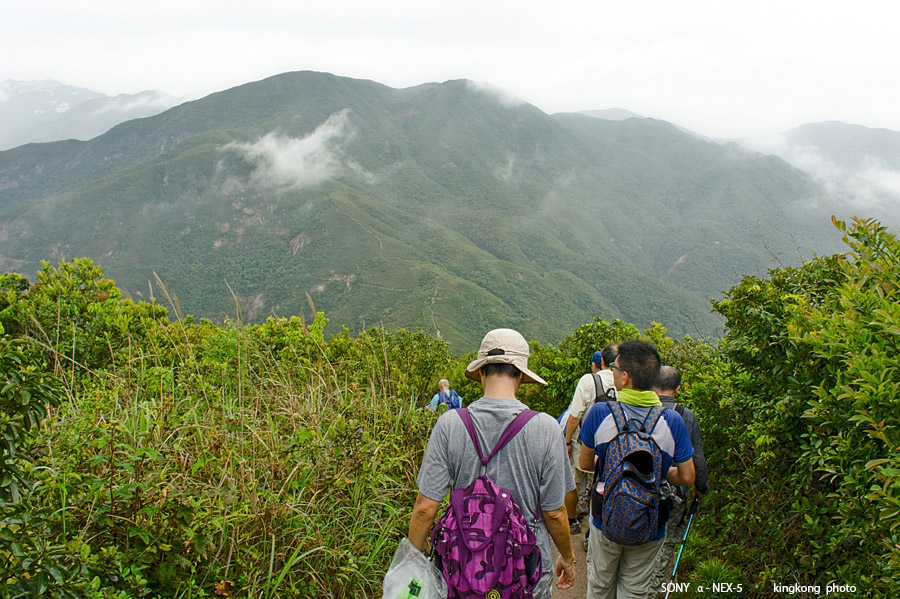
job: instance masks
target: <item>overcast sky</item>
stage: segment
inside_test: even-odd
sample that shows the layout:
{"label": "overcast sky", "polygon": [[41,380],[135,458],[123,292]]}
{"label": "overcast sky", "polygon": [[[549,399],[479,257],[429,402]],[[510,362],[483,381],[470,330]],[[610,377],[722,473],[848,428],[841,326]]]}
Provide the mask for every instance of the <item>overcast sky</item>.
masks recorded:
{"label": "overcast sky", "polygon": [[789,129],[806,122],[832,120],[900,130],[900,43],[896,3],[891,0],[755,0],[553,0],[461,0],[305,1],[160,0],[141,2],[98,0],[4,1],[0,21],[0,80],[52,79],[112,95],[154,89],[178,96],[197,97],[289,70],[317,70],[404,87],[432,81],[465,78],[498,86],[549,113],[618,107],[676,123],[703,134],[720,137],[744,137]]}

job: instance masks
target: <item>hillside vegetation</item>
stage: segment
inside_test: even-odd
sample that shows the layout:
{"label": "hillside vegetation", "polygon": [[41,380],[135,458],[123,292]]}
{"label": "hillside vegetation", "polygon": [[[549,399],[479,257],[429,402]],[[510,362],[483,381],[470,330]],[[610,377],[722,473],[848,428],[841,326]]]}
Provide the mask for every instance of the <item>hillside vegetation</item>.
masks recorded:
{"label": "hillside vegetation", "polygon": [[162,294],[154,275],[163,280],[181,312],[221,322],[234,315],[232,292],[238,299],[244,323],[309,312],[307,294],[331,320],[356,332],[372,327],[422,329],[448,340],[456,352],[478,342],[479,331],[501,325],[514,326],[541,343],[554,342],[595,315],[647,327],[662,319],[675,334],[715,336],[724,321],[709,310],[709,302],[745,274],[761,274],[771,267],[837,251],[839,241],[818,203],[825,192],[800,171],[775,158],[698,139],[665,122],[643,119],[608,121],[577,114],[550,115],[463,80],[401,89],[320,73],[288,73],[220,92],[151,117],[129,121],[90,141],[35,144],[0,153],[0,269],[33,277],[42,259],[65,260],[87,257],[102,265],[126,296],[141,301]]}
{"label": "hillside vegetation", "polygon": [[[271,319],[259,324],[171,318],[158,303],[129,301],[89,260],[44,265],[33,283],[17,275],[0,276],[0,374],[0,425],[0,594],[7,597],[266,597],[380,597],[379,583],[400,537],[404,535],[415,494],[415,476],[434,417],[421,408],[446,375],[468,402],[479,393],[461,374],[471,355],[454,356],[444,340],[421,331],[370,329],[354,336],[347,329],[325,338],[326,317]],[[715,306],[726,322],[726,336],[716,347],[687,337],[672,340],[659,323],[642,332],[631,324],[598,318],[577,328],[558,345],[532,344],[531,366],[549,381],[547,388],[528,386],[521,397],[533,407],[557,415],[567,403],[592,351],[610,342],[640,337],[650,340],[684,376],[682,399],[699,416],[711,472],[711,493],[703,502],[679,574],[679,581],[741,583],[754,597],[773,597],[773,584],[843,584],[856,586],[855,596],[891,598],[900,570],[900,448],[898,356],[900,352],[900,242],[874,221],[855,221],[851,227],[837,221],[847,244],[846,252],[741,280]]]}

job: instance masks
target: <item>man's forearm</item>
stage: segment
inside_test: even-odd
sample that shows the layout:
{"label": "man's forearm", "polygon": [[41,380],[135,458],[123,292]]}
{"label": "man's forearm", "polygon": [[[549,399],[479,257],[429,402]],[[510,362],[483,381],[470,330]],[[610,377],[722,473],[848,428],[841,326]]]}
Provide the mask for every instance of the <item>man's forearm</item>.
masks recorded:
{"label": "man's forearm", "polygon": [[680,486],[690,486],[694,484],[695,480],[695,471],[692,458],[684,462],[669,468],[666,478],[669,483]]}
{"label": "man's forearm", "polygon": [[408,539],[418,550],[423,551],[429,534],[434,524],[434,520],[441,503],[434,501],[419,493],[411,516]]}
{"label": "man's forearm", "polygon": [[567,421],[565,435],[565,439],[567,444],[571,442],[579,422],[579,419],[569,415]]}
{"label": "man's forearm", "polygon": [[579,468],[586,472],[594,472],[595,458],[596,454],[594,449],[586,446],[582,446],[579,458]]}
{"label": "man's forearm", "polygon": [[[549,511],[542,511],[542,515],[550,535],[564,561],[568,563],[574,563],[575,558],[572,546],[569,528],[567,511],[565,505],[555,510]],[[574,490],[569,493],[578,493]]]}

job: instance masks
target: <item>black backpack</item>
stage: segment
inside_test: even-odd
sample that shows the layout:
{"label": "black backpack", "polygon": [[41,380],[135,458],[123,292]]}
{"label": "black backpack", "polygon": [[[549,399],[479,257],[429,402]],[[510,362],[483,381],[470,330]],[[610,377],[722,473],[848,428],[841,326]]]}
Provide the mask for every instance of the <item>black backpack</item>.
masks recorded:
{"label": "black backpack", "polygon": [[602,379],[598,373],[591,372],[595,386],[595,396],[594,403],[601,401],[609,402],[616,401],[615,395],[610,395],[609,393],[603,384]]}
{"label": "black backpack", "polygon": [[[595,393],[594,404],[601,402],[612,402],[616,401],[615,396],[611,396],[605,387],[599,374],[599,373],[591,372],[595,386]],[[565,434],[565,424],[566,420],[564,417],[568,412],[567,408],[556,420],[561,423],[561,425]],[[579,426],[583,424],[584,419],[590,411],[593,406],[590,406],[583,412]],[[580,443],[580,438],[578,442]]]}

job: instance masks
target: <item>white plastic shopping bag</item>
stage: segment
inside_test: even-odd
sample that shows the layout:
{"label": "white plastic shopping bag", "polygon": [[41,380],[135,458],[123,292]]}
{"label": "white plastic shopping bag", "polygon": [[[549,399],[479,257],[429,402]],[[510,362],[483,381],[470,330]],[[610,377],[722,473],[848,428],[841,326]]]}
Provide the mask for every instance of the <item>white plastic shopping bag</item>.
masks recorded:
{"label": "white plastic shopping bag", "polygon": [[405,536],[401,541],[383,581],[383,594],[382,599],[446,599],[448,595],[446,584],[441,573],[427,557],[413,546]]}

